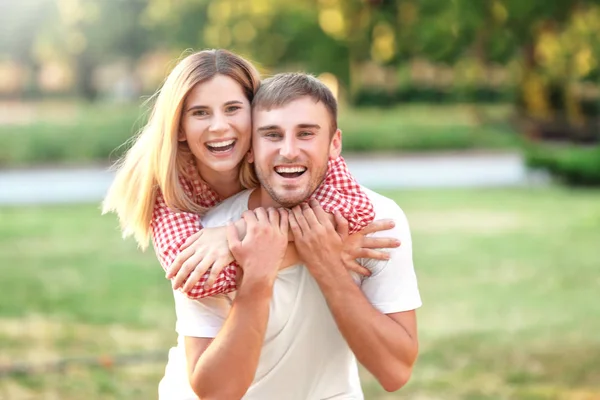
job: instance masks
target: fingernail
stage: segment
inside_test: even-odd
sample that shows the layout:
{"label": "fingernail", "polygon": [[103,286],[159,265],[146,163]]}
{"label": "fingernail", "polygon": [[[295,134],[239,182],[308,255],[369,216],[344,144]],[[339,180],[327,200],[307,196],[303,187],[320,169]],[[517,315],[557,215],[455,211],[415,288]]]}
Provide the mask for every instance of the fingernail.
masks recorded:
{"label": "fingernail", "polygon": [[397,247],[401,245],[401,242],[397,240],[394,242],[395,247],[396,246]]}

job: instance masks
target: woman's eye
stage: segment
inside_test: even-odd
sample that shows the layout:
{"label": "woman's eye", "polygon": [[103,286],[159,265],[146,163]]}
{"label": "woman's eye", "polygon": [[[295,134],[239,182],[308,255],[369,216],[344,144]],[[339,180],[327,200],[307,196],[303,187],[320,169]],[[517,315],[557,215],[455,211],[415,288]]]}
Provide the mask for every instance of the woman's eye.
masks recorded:
{"label": "woman's eye", "polygon": [[239,106],[231,106],[226,108],[226,112],[234,112],[242,108]]}
{"label": "woman's eye", "polygon": [[197,116],[204,116],[208,115],[207,111],[203,110],[198,110],[194,111],[192,115]]}

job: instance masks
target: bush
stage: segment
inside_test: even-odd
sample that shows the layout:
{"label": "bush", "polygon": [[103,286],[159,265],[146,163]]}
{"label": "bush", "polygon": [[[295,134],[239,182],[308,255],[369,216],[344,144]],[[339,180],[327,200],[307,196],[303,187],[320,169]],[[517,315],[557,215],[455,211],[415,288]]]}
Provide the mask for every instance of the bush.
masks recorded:
{"label": "bush", "polygon": [[445,89],[432,86],[422,86],[408,85],[395,89],[391,89],[373,87],[361,89],[355,96],[353,100],[354,105],[361,107],[388,107],[399,104],[406,103],[425,103],[442,104],[465,103],[483,103],[488,104],[505,103],[513,101],[514,95],[514,90],[507,88],[496,89],[491,87],[483,86],[464,86]]}
{"label": "bush", "polygon": [[588,147],[567,146],[555,147],[547,145],[538,145],[530,147],[526,150],[526,159],[527,165],[533,168],[538,168],[546,170],[553,176],[565,184],[576,186],[600,186],[600,146]]}

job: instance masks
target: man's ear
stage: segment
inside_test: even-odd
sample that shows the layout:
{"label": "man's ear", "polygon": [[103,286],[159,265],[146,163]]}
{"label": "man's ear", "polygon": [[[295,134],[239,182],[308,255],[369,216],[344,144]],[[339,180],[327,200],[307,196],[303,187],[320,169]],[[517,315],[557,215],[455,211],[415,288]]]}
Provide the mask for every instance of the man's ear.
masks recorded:
{"label": "man's ear", "polygon": [[329,152],[329,156],[331,159],[335,159],[339,157],[341,153],[342,147],[342,131],[338,128],[333,135],[332,139],[331,140]]}
{"label": "man's ear", "polygon": [[246,159],[249,163],[253,163],[254,161],[254,157],[253,150],[254,149],[250,148],[247,154]]}

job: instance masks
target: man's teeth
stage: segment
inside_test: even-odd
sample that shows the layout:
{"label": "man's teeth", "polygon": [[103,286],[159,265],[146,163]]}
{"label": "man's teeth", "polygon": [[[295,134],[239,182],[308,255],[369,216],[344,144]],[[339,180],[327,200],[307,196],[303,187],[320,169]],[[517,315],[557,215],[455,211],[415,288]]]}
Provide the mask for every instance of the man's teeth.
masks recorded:
{"label": "man's teeth", "polygon": [[233,140],[229,140],[220,142],[207,143],[208,146],[214,148],[219,148],[226,147],[233,144],[235,141],[235,139],[231,139]]}
{"label": "man's teeth", "polygon": [[305,171],[307,169],[304,167],[276,167],[276,172],[281,173],[300,173]]}

